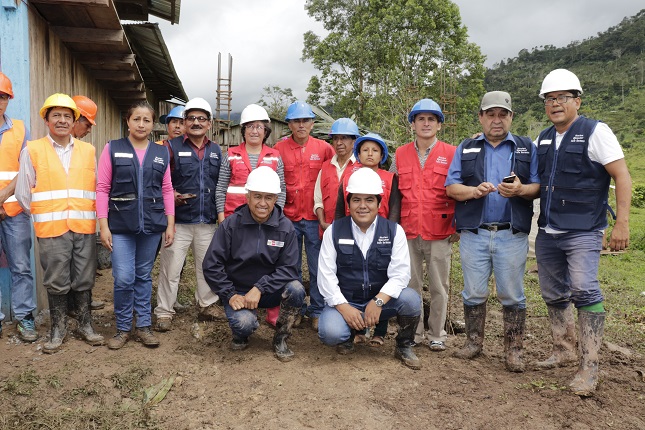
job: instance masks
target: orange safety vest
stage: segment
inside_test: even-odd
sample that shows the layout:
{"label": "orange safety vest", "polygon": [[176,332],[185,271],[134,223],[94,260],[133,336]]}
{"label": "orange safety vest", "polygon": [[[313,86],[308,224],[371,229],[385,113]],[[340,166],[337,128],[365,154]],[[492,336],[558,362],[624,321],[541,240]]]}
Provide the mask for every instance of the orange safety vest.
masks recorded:
{"label": "orange safety vest", "polygon": [[[242,205],[246,202],[246,193],[245,186],[248,176],[253,169],[252,169],[246,148],[246,143],[242,142],[239,146],[229,148],[228,153],[228,157],[230,169],[230,181],[226,193],[224,213],[226,218],[232,214],[236,208]],[[280,155],[278,151],[263,144],[258,159],[256,167],[265,166],[270,167],[277,172]]]}
{"label": "orange safety vest", "polygon": [[[19,158],[25,136],[25,127],[23,122],[12,118],[12,127],[0,135],[0,189],[6,188],[9,184],[18,173],[19,167]],[[8,216],[14,217],[23,211],[13,194],[4,202],[3,207]]]}
{"label": "orange safety vest", "polygon": [[401,218],[400,223],[404,230],[408,239],[414,239],[420,235],[424,240],[442,240],[456,232],[454,223],[455,201],[447,196],[446,192],[445,183],[449,168],[457,148],[442,141],[438,141],[430,152],[422,170],[414,141],[398,148],[396,152],[396,166],[399,179],[399,190],[401,194]]}
{"label": "orange safety vest", "polygon": [[[334,220],[338,193],[338,188],[340,184],[340,179],[338,176],[338,171],[335,165],[331,164],[331,160],[329,160],[324,162],[321,171],[321,180],[320,182],[324,214],[325,222],[330,223]],[[348,170],[352,170],[354,163],[351,159],[349,159],[343,173]]]}
{"label": "orange safety vest", "polygon": [[[389,213],[389,200],[391,193],[394,176],[395,174],[380,168],[375,171],[379,176],[381,178],[383,191],[382,198],[379,208],[378,214],[384,218],[388,219]],[[347,204],[347,197],[349,193],[346,191],[349,179],[352,173],[363,167],[362,163],[357,162],[352,167],[345,170],[341,179],[343,183],[343,190],[345,205],[345,214],[350,216],[349,208],[349,204]]]}
{"label": "orange safety vest", "polygon": [[31,212],[36,236],[40,238],[58,237],[70,230],[82,234],[96,234],[96,170],[95,149],[91,144],[75,139],[68,174],[64,168],[49,139],[45,137],[37,140],[28,142],[27,147],[36,175],[36,186],[32,189],[31,202]]}
{"label": "orange safety vest", "polygon": [[280,141],[274,146],[279,152],[283,162],[286,187],[286,199],[284,214],[291,220],[296,222],[303,219],[317,221],[317,217],[313,214],[315,184],[323,162],[332,158],[334,151],[330,144],[324,141],[310,136],[305,145],[300,145],[294,141],[292,135],[288,138]]}

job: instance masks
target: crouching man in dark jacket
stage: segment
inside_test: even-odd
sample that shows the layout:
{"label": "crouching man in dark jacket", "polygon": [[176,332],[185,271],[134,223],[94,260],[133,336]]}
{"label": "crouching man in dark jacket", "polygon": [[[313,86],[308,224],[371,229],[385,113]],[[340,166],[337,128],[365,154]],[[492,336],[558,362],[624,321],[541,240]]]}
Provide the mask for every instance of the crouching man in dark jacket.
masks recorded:
{"label": "crouching man in dark jacket", "polygon": [[276,356],[280,361],[290,361],[294,355],[286,343],[291,333],[294,322],[304,301],[305,291],[298,279],[297,267],[298,259],[298,248],[295,229],[280,207],[275,204],[281,190],[278,174],[269,167],[261,166],[250,173],[246,182],[247,204],[239,207],[221,225],[216,231],[203,262],[204,277],[212,290],[221,298],[233,337],[231,349],[242,350],[248,346],[248,338],[258,328],[257,309],[281,306],[272,345]]}

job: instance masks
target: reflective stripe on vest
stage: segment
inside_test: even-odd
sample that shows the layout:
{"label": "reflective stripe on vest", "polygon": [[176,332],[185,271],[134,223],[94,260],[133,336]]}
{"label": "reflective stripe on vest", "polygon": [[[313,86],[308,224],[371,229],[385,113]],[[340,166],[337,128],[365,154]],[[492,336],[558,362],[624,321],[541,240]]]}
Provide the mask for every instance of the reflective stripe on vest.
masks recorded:
{"label": "reflective stripe on vest", "polygon": [[27,147],[36,175],[36,185],[32,190],[31,212],[36,236],[40,238],[58,237],[70,230],[82,234],[95,234],[96,230],[95,196],[96,184],[96,172],[95,149],[91,144],[75,139],[68,173],[66,173],[49,139],[46,137],[35,141],[28,142]]}
{"label": "reflective stripe on vest", "polygon": [[[12,127],[4,132],[0,137],[0,189],[6,188],[17,174],[19,169],[19,156],[22,149],[22,144],[25,138],[26,132],[24,124],[21,120],[11,119]],[[3,207],[8,216],[15,216],[23,211],[13,195],[4,202]]]}

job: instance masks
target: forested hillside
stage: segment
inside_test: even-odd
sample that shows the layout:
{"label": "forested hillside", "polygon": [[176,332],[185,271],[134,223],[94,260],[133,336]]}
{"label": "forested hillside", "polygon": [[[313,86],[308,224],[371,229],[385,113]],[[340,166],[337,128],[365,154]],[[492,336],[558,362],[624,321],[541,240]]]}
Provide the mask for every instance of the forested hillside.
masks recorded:
{"label": "forested hillside", "polygon": [[645,66],[645,8],[635,16],[624,19],[621,23],[594,37],[581,41],[574,41],[565,47],[541,46],[520,51],[517,57],[503,61],[487,70],[484,83],[486,90],[505,90],[511,94],[516,115],[513,125],[513,132],[534,137],[548,124],[542,102],[538,95],[542,80],[549,71],[556,68],[567,68],[579,76],[583,89],[581,113],[608,123],[618,137],[626,151],[628,163],[636,184],[645,184]]}

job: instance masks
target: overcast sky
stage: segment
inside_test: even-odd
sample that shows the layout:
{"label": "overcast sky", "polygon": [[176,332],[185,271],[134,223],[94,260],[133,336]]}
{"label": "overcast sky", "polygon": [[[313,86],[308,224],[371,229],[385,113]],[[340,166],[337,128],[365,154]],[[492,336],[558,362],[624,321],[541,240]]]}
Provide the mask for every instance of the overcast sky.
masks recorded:
{"label": "overcast sky", "polygon": [[[323,26],[305,14],[304,0],[248,0],[226,1],[182,0],[181,5],[180,24],[172,25],[165,21],[159,21],[163,36],[168,47],[177,73],[189,97],[205,97],[215,107],[217,80],[217,53],[221,51],[223,59],[222,72],[227,73],[226,61],[229,53],[233,58],[233,112],[239,112],[248,104],[257,102],[265,85],[276,85],[292,89],[296,97],[306,99],[306,87],[310,78],[316,71],[311,64],[302,62],[303,34],[310,29],[319,34],[324,34]],[[471,0],[452,0],[460,7],[463,24],[467,27],[470,41],[479,45],[489,67],[503,59],[515,57],[521,49],[544,45],[565,46],[572,41],[585,39],[620,23],[624,17],[636,15],[645,5],[642,0]]]}

